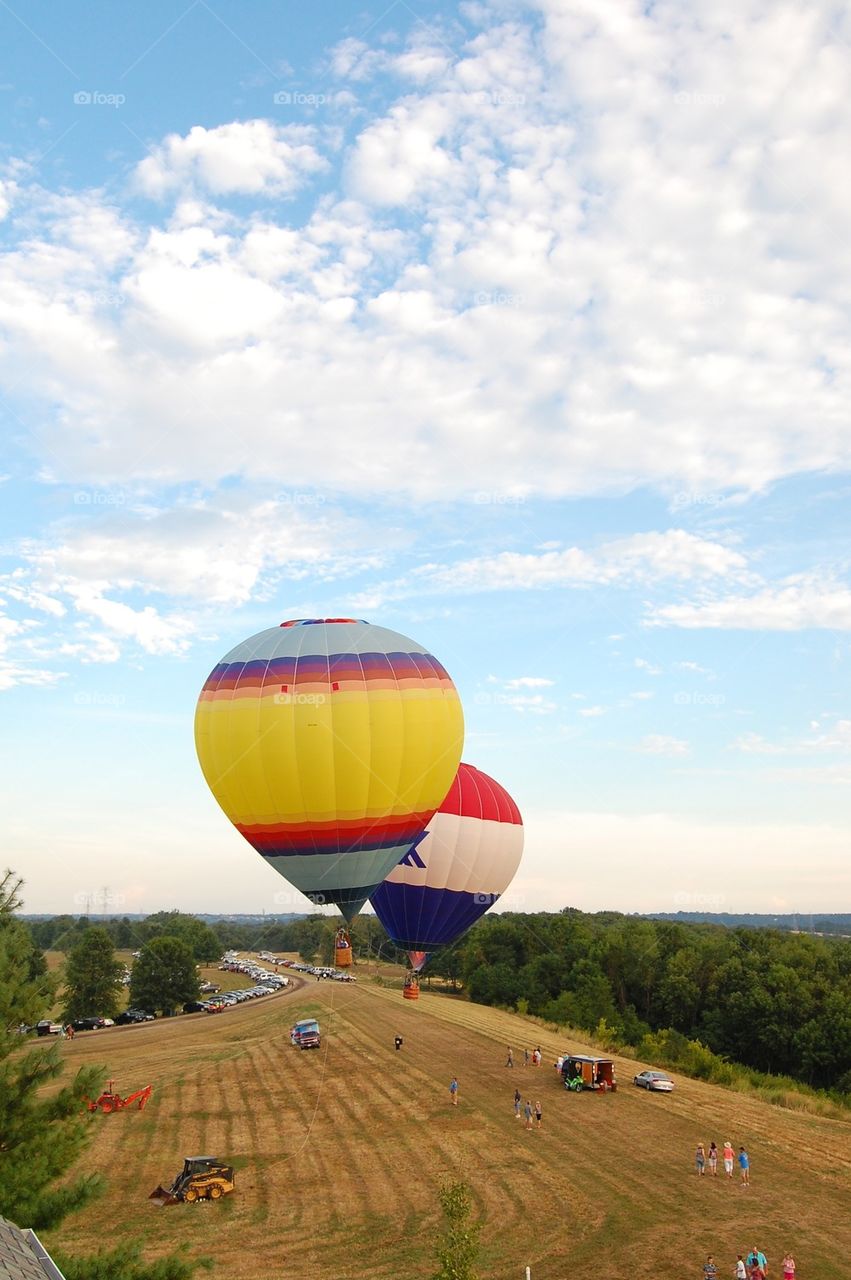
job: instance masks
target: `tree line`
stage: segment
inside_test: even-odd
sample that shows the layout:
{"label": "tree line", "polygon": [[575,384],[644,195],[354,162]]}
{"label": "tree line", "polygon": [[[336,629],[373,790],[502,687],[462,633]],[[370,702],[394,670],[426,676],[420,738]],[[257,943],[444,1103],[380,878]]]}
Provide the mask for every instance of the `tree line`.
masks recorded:
{"label": "tree line", "polygon": [[603,1021],[624,1046],[637,1046],[643,1038],[667,1029],[702,1043],[714,1053],[764,1072],[784,1075],[813,1086],[851,1095],[851,942],[763,929],[757,930],[651,920],[612,913],[587,914],[567,908],[558,914],[508,914],[483,918],[449,955],[434,957],[429,969],[464,985],[470,998],[480,1003],[513,1007],[562,1025],[593,1031]]}
{"label": "tree line", "polygon": [[[851,941],[781,931],[651,919],[612,912],[588,914],[568,907],[559,913],[486,915],[456,946],[431,957],[425,974],[442,978],[477,1002],[514,1008],[562,1025],[592,1032],[603,1022],[623,1046],[639,1046],[644,1038],[666,1030],[699,1042],[716,1054],[762,1072],[783,1075],[812,1086],[851,1095]],[[71,950],[91,928],[105,929],[116,947],[140,948],[160,938],[180,938],[199,963],[211,963],[226,949],[296,952],[307,962],[331,962],[337,919],[317,914],[285,921],[205,923],[177,911],[157,913],[141,921],[63,917],[29,923],[37,946]],[[374,916],[358,916],[351,928],[355,955],[404,963],[405,954],[395,948]]]}

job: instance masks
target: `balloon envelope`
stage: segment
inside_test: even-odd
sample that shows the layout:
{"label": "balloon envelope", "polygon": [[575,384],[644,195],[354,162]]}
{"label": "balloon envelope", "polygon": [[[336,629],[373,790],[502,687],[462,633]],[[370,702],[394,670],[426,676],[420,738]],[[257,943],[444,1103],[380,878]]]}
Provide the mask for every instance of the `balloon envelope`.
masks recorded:
{"label": "balloon envelope", "polygon": [[335,903],[349,920],[421,833],[451,785],[459,763],[463,738],[463,716],[457,690],[441,664],[416,642],[387,629],[351,618],[290,621],[256,634],[229,652],[209,675],[198,701],[195,722],[196,747],[202,771],[218,803],[239,831],[284,878],[317,903]]}
{"label": "balloon envelope", "polygon": [[428,952],[455,942],[494,903],[509,885],[519,865],[524,844],[521,813],[507,791],[485,773],[462,762],[450,790],[425,832],[370,898],[374,910],[391,939],[405,950]]}

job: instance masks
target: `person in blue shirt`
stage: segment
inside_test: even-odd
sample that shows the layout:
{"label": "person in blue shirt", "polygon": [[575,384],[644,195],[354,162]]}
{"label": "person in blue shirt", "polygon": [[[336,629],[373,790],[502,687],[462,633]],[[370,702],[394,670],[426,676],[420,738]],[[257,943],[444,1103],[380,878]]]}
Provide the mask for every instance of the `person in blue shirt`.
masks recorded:
{"label": "person in blue shirt", "polygon": [[755,1268],[758,1266],[765,1273],[767,1266],[767,1260],[764,1254],[754,1245],[746,1260],[748,1268]]}
{"label": "person in blue shirt", "polygon": [[739,1150],[738,1161],[741,1173],[741,1182],[743,1186],[749,1186],[749,1157],[743,1145]]}

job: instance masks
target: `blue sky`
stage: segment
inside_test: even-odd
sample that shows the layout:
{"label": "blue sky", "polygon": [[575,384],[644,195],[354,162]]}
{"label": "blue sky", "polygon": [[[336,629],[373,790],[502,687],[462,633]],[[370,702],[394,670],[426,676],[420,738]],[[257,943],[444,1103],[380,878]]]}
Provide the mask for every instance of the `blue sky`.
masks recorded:
{"label": "blue sky", "polygon": [[194,756],[191,715],[206,673],[239,639],[288,617],[353,614],[399,630],[431,648],[457,681],[468,718],[464,758],[491,773],[516,796],[528,827],[525,860],[504,903],[515,908],[810,910],[849,909],[849,373],[849,18],[826,4],[653,6],[566,0],[378,6],[198,3],[185,6],[5,6],[2,13],[0,184],[0,691],[5,859],[25,875],[28,909],[72,912],[106,896],[114,909],[283,910],[306,906],[232,831],[208,794]]}

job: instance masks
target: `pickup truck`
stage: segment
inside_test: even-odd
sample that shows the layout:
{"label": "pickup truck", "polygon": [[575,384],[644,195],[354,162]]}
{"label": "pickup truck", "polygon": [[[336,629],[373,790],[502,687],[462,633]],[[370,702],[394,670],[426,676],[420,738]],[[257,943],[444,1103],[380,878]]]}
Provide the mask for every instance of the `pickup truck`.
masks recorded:
{"label": "pickup truck", "polygon": [[291,1043],[301,1049],[320,1048],[320,1028],[317,1019],[304,1019],[297,1022],[291,1029]]}

